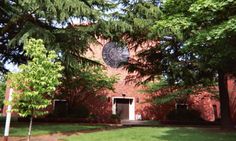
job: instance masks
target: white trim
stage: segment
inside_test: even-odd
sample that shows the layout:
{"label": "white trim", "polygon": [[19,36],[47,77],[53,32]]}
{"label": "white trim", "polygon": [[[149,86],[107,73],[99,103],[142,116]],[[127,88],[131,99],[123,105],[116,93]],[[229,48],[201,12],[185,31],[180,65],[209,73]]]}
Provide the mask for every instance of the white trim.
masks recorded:
{"label": "white trim", "polygon": [[53,99],[53,112],[55,109],[55,102],[58,101],[68,101],[64,99]]}
{"label": "white trim", "polygon": [[135,98],[133,97],[112,97],[112,114],[116,115],[116,106],[115,99],[131,99],[132,100],[132,104],[129,104],[129,120],[135,120]]}

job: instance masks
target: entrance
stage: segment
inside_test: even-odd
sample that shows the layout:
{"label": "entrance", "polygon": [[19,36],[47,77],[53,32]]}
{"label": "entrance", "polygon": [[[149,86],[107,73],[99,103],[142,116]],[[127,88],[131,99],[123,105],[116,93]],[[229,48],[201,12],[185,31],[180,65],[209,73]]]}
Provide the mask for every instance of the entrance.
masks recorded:
{"label": "entrance", "polygon": [[130,99],[115,99],[116,105],[116,114],[119,115],[120,119],[123,120],[128,120],[129,118],[129,107]]}
{"label": "entrance", "polygon": [[134,105],[135,103],[134,98],[130,97],[113,97],[112,100],[112,114],[118,115],[119,116],[121,120],[135,120],[135,109]]}

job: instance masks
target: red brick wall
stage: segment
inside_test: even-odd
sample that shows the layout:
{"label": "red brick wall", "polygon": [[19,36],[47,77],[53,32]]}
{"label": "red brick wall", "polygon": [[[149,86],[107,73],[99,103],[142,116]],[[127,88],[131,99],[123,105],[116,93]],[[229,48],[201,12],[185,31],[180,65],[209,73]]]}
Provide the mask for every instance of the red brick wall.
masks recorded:
{"label": "red brick wall", "polygon": [[230,78],[230,80],[228,82],[228,86],[229,90],[228,88],[229,93],[229,97],[231,110],[231,115],[235,123],[236,123],[236,82],[235,84],[236,80],[235,82],[236,79],[234,78]]}
{"label": "red brick wall", "polygon": [[[100,41],[100,45],[91,45],[91,47],[93,51],[93,53],[88,53],[87,56],[91,56],[91,58],[95,58],[99,61],[106,66],[107,71],[109,75],[118,75],[120,79],[114,86],[115,89],[113,93],[112,91],[105,92],[107,97],[123,96],[121,95],[124,94],[128,97],[135,97],[135,99],[139,99],[139,103],[135,103],[135,114],[142,114],[143,119],[164,119],[166,114],[172,109],[174,108],[174,105],[160,106],[153,105],[148,102],[147,101],[153,98],[153,95],[140,93],[140,90],[144,89],[142,88],[144,87],[138,87],[134,84],[128,83],[130,84],[126,84],[124,79],[128,74],[127,70],[121,69],[115,69],[110,67],[105,64],[102,58],[102,47],[109,41],[103,40],[98,40]],[[190,107],[196,110],[200,111],[201,115],[202,118],[208,121],[214,121],[219,118],[220,118],[220,106],[219,101],[214,98],[213,98],[212,94],[205,92],[202,93],[197,95],[190,96],[188,100]],[[235,108],[236,102],[236,86],[231,82],[233,81],[229,81],[230,96],[231,104],[231,109],[234,119],[236,119],[236,112]],[[107,106],[104,110],[106,109],[107,112],[102,112],[107,114],[111,114],[111,100],[108,104],[104,104]],[[133,57],[134,53],[135,52],[131,52],[131,56]],[[96,113],[96,109],[95,111],[91,107],[91,111],[93,111]],[[92,99],[89,103],[93,103]],[[215,107],[215,112],[213,106],[213,104]],[[146,44],[142,45],[146,47]],[[103,117],[107,117],[105,114]],[[101,113],[98,113],[98,115],[101,114]]]}
{"label": "red brick wall", "polygon": [[[112,113],[112,97],[122,97],[122,94],[125,94],[126,97],[134,97],[136,101],[140,101],[135,103],[135,114],[141,114],[143,119],[165,119],[166,114],[175,107],[173,103],[168,105],[162,106],[158,106],[154,105],[149,102],[153,97],[153,95],[140,93],[143,87],[137,86],[133,83],[125,83],[125,78],[128,74],[128,72],[121,68],[117,69],[107,66],[104,62],[102,58],[102,47],[109,41],[103,40],[98,40],[101,44],[91,44],[92,51],[90,51],[85,55],[89,58],[96,60],[105,65],[108,75],[115,75],[119,77],[119,81],[114,85],[114,91],[102,91],[97,94],[106,97],[102,100],[95,97],[89,97],[85,102],[91,114],[95,115],[101,120],[105,121],[109,119]],[[219,101],[213,98],[210,93],[205,92],[202,93],[197,95],[192,95],[188,100],[190,107],[201,112],[201,117],[206,120],[210,121],[214,121],[215,119],[220,118],[220,108]],[[232,116],[236,123],[236,86],[233,79],[228,81],[229,85],[230,103]],[[213,105],[215,105],[217,110],[216,117],[214,113]],[[6,95],[6,100],[9,93],[9,88],[7,88]],[[131,56],[134,55],[134,52],[131,52]],[[6,108],[5,105],[3,112]],[[5,115],[5,112],[2,113]]]}
{"label": "red brick wall", "polygon": [[[213,98],[212,94],[205,92],[203,92],[203,93],[195,95],[191,95],[188,101],[188,102],[190,105],[190,107],[198,111],[200,111],[201,115],[201,117],[205,120],[210,121],[214,121],[220,117],[220,108],[219,101]],[[216,117],[214,113],[213,105],[215,105],[217,110]]]}
{"label": "red brick wall", "polygon": [[[103,40],[97,40],[101,43],[99,44],[93,44],[90,46],[92,50],[93,51],[89,51],[86,55],[87,57],[98,61],[106,66],[106,71],[109,76],[113,75],[118,76],[119,80],[118,81],[114,86],[114,91],[110,91],[100,92],[104,95],[106,95],[107,99],[111,99],[104,102],[104,101],[100,102],[99,100],[95,99],[91,99],[87,101],[87,104],[92,114],[95,114],[100,117],[110,117],[112,113],[112,97],[122,97],[122,94],[125,94],[125,97],[134,97],[136,102],[137,100],[139,101],[135,103],[135,114],[141,114],[143,119],[157,119],[163,117],[163,112],[159,113],[163,108],[158,107],[159,111],[158,109],[157,111],[157,106],[151,105],[149,101],[152,96],[148,94],[143,94],[139,92],[144,88],[140,86],[135,86],[135,83],[126,83],[125,79],[128,74],[128,72],[122,68],[112,68],[106,65],[102,58],[102,52],[103,46],[109,41]],[[133,58],[134,53],[132,50],[130,53]],[[143,44],[143,46],[147,46],[147,44]],[[102,109],[97,109],[100,107]],[[150,43],[153,44],[154,46],[154,43]]]}

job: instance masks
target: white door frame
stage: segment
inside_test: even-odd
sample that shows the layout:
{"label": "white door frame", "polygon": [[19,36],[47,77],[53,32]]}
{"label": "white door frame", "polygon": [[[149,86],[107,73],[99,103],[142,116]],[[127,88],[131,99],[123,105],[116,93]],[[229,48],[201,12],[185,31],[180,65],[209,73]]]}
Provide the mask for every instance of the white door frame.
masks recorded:
{"label": "white door frame", "polygon": [[115,99],[131,99],[134,101],[130,104],[129,102],[129,120],[135,120],[135,98],[133,97],[112,97],[112,114],[116,115],[116,106]]}

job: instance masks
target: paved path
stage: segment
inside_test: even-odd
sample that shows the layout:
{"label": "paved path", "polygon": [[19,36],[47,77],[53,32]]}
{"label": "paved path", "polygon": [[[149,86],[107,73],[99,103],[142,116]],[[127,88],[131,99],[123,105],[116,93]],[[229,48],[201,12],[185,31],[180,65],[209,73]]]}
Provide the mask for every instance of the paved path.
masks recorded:
{"label": "paved path", "polygon": [[157,121],[143,120],[122,120],[121,123],[121,125],[126,126],[157,126],[161,124]]}
{"label": "paved path", "polygon": [[[59,141],[61,138],[73,135],[79,135],[84,133],[78,132],[74,132],[72,133],[59,133],[44,135],[33,136],[31,137],[31,141]],[[26,141],[27,139],[27,137],[9,137],[8,141]],[[2,141],[2,137],[0,137],[0,140]]]}

